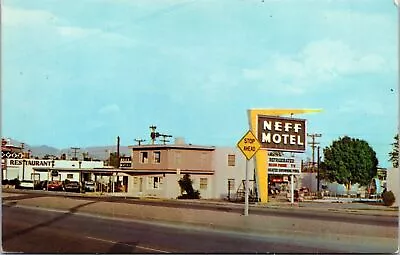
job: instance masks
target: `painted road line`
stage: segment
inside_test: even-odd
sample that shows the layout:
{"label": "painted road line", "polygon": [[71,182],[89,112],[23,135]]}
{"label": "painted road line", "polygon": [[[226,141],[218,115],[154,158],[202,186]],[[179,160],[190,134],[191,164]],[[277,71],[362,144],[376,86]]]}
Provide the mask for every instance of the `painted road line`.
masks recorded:
{"label": "painted road line", "polygon": [[164,253],[170,253],[170,252],[162,250],[152,248],[148,247],[141,246],[137,245],[132,245],[125,243],[120,243],[115,241],[103,239],[94,237],[86,236],[86,238],[99,241],[115,244],[119,244],[132,247],[155,252]]}

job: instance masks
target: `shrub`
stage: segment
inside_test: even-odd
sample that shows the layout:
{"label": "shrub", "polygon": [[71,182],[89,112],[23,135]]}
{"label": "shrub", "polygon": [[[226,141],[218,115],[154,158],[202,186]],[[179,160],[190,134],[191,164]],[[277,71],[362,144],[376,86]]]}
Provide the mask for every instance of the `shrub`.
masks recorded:
{"label": "shrub", "polygon": [[2,185],[8,185],[9,184],[9,180],[7,179],[3,180],[2,181]]}
{"label": "shrub", "polygon": [[385,191],[384,193],[383,191],[382,198],[385,206],[389,206],[393,205],[395,201],[395,197],[392,191]]}
{"label": "shrub", "polygon": [[187,193],[182,195],[177,198],[179,199],[199,199],[200,197],[200,193],[198,190],[194,190],[192,185],[193,181],[190,179],[190,175],[189,174],[185,174],[178,182],[180,186],[181,190],[185,191]]}

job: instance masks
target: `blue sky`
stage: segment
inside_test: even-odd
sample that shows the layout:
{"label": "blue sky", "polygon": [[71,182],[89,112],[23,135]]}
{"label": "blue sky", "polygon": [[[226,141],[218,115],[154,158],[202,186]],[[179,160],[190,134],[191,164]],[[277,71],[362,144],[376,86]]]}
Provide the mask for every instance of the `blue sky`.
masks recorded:
{"label": "blue sky", "polygon": [[185,138],[187,142],[201,145],[234,146],[248,128],[246,110],[250,108],[323,108],[323,113],[298,115],[308,120],[308,133],[322,133],[321,147],[329,146],[333,140],[345,135],[366,140],[376,150],[381,167],[389,167],[388,156],[397,128],[398,105],[397,66],[397,11],[392,1],[360,0],[290,0],[225,0],[181,1],[91,0],[69,1],[45,0],[2,0],[2,136],[14,138],[32,145],[44,144],[61,148],[74,146],[83,147],[114,144],[118,134],[123,145],[133,145],[135,137],[149,140],[149,125],[156,125],[159,132]]}

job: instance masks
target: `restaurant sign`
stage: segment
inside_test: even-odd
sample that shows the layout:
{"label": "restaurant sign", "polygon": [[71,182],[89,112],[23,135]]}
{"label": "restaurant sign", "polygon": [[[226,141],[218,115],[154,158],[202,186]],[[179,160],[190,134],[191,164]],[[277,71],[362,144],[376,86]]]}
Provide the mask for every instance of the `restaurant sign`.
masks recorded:
{"label": "restaurant sign", "polygon": [[27,166],[44,167],[52,167],[52,160],[45,160],[27,159],[7,159],[7,165],[10,166]]}

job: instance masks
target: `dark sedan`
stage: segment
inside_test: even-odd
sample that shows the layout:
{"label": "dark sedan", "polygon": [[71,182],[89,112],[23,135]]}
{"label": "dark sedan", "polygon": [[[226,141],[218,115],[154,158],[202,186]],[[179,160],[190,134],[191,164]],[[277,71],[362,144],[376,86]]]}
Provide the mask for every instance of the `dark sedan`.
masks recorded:
{"label": "dark sedan", "polygon": [[80,185],[78,181],[70,181],[66,183],[64,183],[64,190],[68,192],[80,192]]}

